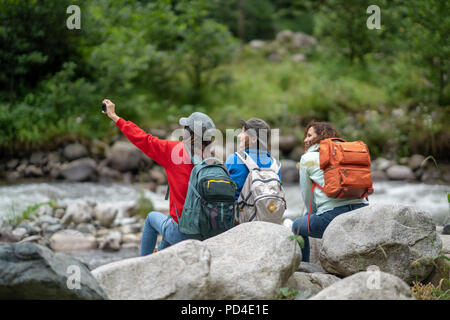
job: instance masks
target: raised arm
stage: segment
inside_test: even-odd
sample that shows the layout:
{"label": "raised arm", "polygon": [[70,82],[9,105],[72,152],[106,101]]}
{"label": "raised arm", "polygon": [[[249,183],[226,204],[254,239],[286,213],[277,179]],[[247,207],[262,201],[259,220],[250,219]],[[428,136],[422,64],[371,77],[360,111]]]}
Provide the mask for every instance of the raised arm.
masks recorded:
{"label": "raised arm", "polygon": [[101,112],[105,114],[115,123],[128,139],[131,142],[143,152],[152,159],[164,167],[171,163],[171,153],[175,144],[179,143],[179,142],[167,140],[162,140],[144,131],[131,121],[127,121],[117,115],[115,111],[115,105],[110,100],[106,99],[102,101],[106,106],[106,111]]}

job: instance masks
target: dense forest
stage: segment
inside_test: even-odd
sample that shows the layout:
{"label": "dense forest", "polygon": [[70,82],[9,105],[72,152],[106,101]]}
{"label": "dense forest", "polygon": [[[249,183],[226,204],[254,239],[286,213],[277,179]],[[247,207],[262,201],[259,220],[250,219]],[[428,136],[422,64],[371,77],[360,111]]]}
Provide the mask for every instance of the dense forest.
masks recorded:
{"label": "dense forest", "polygon": [[[237,127],[239,118],[262,117],[283,133],[303,137],[303,128],[311,119],[331,121],[347,139],[362,139],[369,145],[374,156],[403,157],[418,153],[445,160],[450,152],[450,89],[449,82],[450,60],[450,1],[441,0],[149,0],[0,0],[0,150],[3,158],[22,152],[53,148],[60,144],[79,139],[99,139],[107,141],[118,130],[100,111],[101,99],[108,98],[116,103],[118,114],[144,128],[173,128],[179,117],[194,111],[208,112],[222,130]],[[74,4],[81,8],[80,29],[68,29],[67,22],[71,15],[66,8]],[[368,29],[368,5],[377,5],[380,9],[380,29]]]}

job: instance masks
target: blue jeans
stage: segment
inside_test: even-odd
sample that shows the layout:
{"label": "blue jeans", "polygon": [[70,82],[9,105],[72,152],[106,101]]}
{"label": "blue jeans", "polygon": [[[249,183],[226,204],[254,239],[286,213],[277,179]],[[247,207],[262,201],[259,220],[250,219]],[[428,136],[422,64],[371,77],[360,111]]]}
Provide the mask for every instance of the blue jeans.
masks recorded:
{"label": "blue jeans", "polygon": [[142,236],[141,240],[141,244],[140,255],[145,256],[153,253],[156,243],[158,234],[162,234],[162,239],[158,247],[158,251],[159,251],[174,244],[187,239],[185,235],[180,232],[176,223],[171,216],[167,216],[159,212],[153,211],[148,214],[146,219]]}
{"label": "blue jeans", "polygon": [[311,213],[310,220],[310,232],[308,235],[308,215],[303,216],[298,218],[294,221],[292,226],[292,230],[294,234],[299,234],[303,237],[304,241],[304,248],[301,249],[302,253],[302,262],[309,262],[310,256],[310,249],[309,236],[316,238],[322,238],[324,232],[327,227],[331,221],[339,215],[343,213],[350,211],[369,205],[365,203],[359,203],[357,204],[353,204],[337,207],[331,210],[326,211],[318,215],[314,213]]}

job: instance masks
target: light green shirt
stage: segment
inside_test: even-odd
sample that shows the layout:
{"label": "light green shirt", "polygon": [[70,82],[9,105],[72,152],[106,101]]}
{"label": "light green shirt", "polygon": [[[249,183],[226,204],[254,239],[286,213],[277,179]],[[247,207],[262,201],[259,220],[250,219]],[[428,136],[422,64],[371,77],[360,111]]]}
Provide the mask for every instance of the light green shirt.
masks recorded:
{"label": "light green shirt", "polygon": [[[324,172],[320,169],[319,152],[319,144],[315,144],[309,148],[301,158],[299,171],[300,177],[299,181],[300,185],[301,194],[304,200],[306,209],[306,216],[309,209],[312,183],[311,179],[323,187],[324,185]],[[328,197],[325,193],[318,188],[314,189],[311,212],[319,215],[324,212],[340,206],[365,202],[363,199],[337,199]]]}

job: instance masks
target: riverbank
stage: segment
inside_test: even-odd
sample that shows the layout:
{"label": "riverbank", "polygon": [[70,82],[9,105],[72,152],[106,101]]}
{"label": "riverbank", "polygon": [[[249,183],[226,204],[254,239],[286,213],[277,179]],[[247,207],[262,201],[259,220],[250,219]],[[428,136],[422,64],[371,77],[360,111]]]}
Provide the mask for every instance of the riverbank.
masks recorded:
{"label": "riverbank", "polygon": [[[53,151],[25,154],[12,158],[6,158],[0,159],[0,184],[10,184],[30,182],[57,181],[79,182],[86,181],[105,183],[115,182],[136,183],[147,183],[150,190],[155,191],[159,185],[167,184],[166,176],[163,168],[144,154],[136,147],[128,141],[120,140],[116,137],[109,142],[97,140],[69,143]],[[374,181],[386,181],[393,180],[398,181],[421,182],[429,184],[445,184],[450,185],[450,164],[442,161],[436,162],[434,158],[416,154],[409,157],[394,159],[388,159],[380,157],[372,160],[372,177]],[[279,143],[279,152],[281,164],[281,175],[284,183],[298,183],[299,178],[297,164],[304,151],[297,136],[280,136]],[[163,139],[171,139],[170,135],[165,130],[151,130],[152,134]],[[215,156],[225,161],[227,154],[218,147],[214,150]]]}

